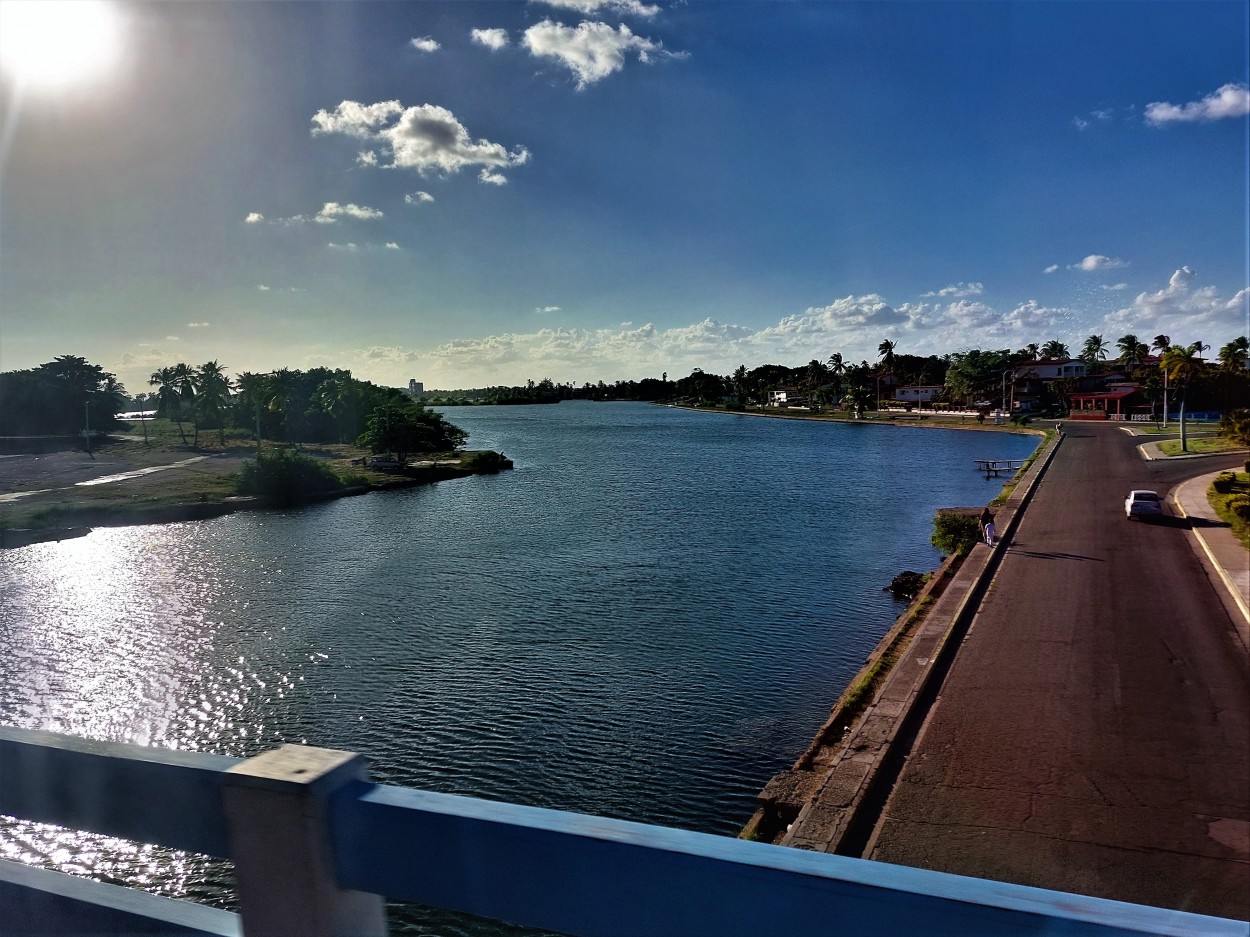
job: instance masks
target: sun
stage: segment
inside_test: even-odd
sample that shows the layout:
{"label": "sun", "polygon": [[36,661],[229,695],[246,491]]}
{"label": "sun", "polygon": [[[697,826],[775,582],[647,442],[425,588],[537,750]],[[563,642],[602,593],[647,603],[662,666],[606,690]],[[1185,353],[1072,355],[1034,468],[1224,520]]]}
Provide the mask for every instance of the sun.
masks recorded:
{"label": "sun", "polygon": [[105,75],[120,56],[121,20],[115,4],[101,0],[0,0],[0,68],[14,80],[31,88],[55,90],[90,80]]}

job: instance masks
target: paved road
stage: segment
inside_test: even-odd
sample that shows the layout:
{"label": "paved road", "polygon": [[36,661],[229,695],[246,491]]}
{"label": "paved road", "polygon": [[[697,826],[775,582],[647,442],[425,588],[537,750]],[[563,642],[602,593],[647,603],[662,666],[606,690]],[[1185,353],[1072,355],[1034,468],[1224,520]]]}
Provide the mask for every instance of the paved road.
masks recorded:
{"label": "paved road", "polygon": [[1069,431],[1024,517],[869,845],[868,857],[879,860],[1235,918],[1250,919],[1250,657],[1216,588],[1188,542],[1179,518],[1151,524],[1126,521],[1121,502],[1131,487],[1166,491],[1187,476],[1239,463],[1243,457],[1183,462],[1142,462],[1130,437],[1109,425],[1076,423]]}

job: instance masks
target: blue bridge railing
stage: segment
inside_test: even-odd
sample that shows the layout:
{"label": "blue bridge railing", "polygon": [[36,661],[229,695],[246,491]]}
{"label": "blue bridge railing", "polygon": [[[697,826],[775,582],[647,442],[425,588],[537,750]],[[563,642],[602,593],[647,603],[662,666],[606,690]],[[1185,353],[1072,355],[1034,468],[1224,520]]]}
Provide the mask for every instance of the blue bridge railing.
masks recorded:
{"label": "blue bridge railing", "polygon": [[53,733],[0,728],[0,814],[226,858],[233,861],[241,911],[239,915],[9,862],[0,862],[0,933],[139,933],[314,937],[369,937],[386,933],[383,896],[588,937],[636,937],[828,934],[1003,935],[1247,934],[1247,923],[633,823],[370,783],[360,755],[291,745],[246,760],[93,741]]}

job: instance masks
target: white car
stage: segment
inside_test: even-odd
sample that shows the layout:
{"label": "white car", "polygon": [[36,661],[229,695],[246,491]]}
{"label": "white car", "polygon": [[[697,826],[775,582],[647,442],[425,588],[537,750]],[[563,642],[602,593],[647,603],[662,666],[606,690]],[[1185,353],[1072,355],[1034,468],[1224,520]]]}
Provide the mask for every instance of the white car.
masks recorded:
{"label": "white car", "polygon": [[1162,503],[1158,493],[1152,490],[1132,490],[1129,494],[1124,503],[1126,515],[1129,519],[1136,517],[1160,517],[1162,513]]}

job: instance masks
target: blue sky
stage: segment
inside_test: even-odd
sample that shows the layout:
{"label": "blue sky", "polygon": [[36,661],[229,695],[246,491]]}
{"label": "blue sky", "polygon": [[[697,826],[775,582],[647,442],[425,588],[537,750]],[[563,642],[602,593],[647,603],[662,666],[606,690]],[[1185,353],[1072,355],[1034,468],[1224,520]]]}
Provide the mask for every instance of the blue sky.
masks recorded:
{"label": "blue sky", "polygon": [[[117,56],[74,81],[31,75],[11,46],[0,65],[0,370],[28,367],[64,353],[81,354],[115,372],[136,392],[156,366],[217,359],[232,372],[329,365],[381,383],[455,387],[534,380],[609,380],[828,358],[873,359],[882,338],[916,355],[1133,333],[1220,345],[1248,331],[1247,3],[645,2],[641,0],[457,3],[113,3]],[[64,22],[39,42],[65,46],[75,26]],[[13,0],[0,0],[13,36]]]}

